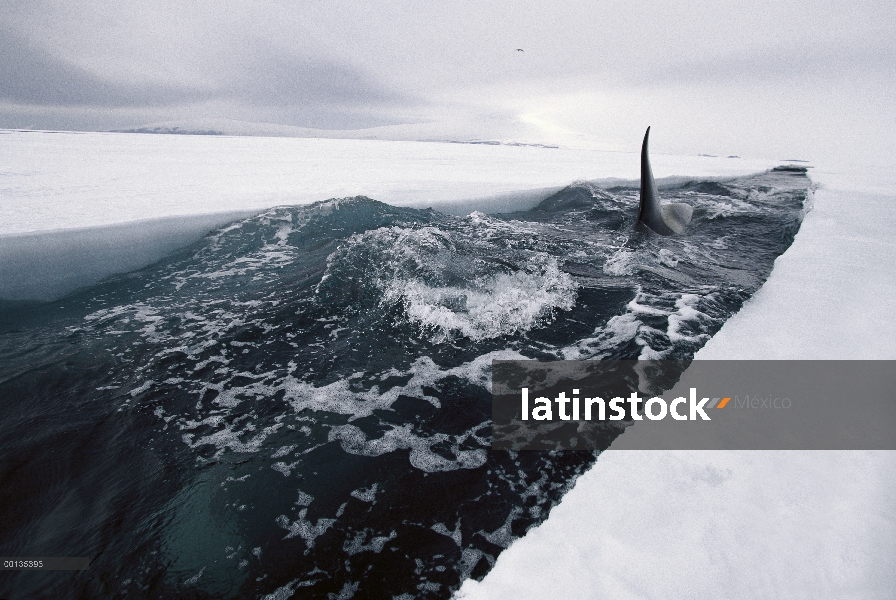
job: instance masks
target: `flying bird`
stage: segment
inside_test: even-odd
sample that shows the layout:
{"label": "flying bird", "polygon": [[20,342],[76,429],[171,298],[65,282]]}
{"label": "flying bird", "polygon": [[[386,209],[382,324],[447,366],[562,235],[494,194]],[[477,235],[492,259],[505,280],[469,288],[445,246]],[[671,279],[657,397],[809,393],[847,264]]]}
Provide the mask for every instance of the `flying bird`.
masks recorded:
{"label": "flying bird", "polygon": [[524,50],[520,48],[517,48],[516,51],[520,52],[524,52]]}

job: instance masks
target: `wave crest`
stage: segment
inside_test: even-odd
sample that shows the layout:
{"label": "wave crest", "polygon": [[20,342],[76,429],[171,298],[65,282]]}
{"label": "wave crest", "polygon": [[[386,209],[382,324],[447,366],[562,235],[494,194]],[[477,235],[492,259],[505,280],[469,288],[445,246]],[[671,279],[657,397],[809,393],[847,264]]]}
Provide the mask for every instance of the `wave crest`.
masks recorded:
{"label": "wave crest", "polygon": [[347,302],[359,306],[374,303],[384,308],[400,307],[407,321],[430,332],[434,342],[441,342],[458,335],[477,341],[523,332],[550,320],[557,310],[570,310],[575,304],[577,282],[562,270],[556,258],[542,251],[511,249],[510,232],[504,230],[498,236],[488,221],[470,221],[470,231],[447,230],[430,227],[411,228],[389,227],[354,236],[328,258],[327,271],[317,290],[318,302]]}

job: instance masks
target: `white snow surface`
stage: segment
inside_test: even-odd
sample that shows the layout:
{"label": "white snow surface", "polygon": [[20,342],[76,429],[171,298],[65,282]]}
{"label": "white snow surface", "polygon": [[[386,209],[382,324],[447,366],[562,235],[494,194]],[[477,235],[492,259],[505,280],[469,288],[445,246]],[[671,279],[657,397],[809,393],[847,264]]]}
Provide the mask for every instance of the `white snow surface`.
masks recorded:
{"label": "white snow surface", "polygon": [[[482,583],[468,579],[455,597],[470,600],[501,598],[529,599],[802,598],[896,598],[896,451],[613,451],[611,447],[565,496],[546,521],[504,551]],[[695,357],[699,359],[896,359],[896,276],[892,265],[896,250],[896,178],[892,169],[848,171],[821,165],[809,172],[818,185],[813,204],[791,248],[778,258],[770,279]],[[636,425],[624,435],[627,441],[638,433]]]}
{"label": "white snow surface", "polygon": [[[343,139],[282,138],[114,133],[0,131],[0,235],[100,226],[164,217],[230,212],[306,203],[333,198],[362,195],[394,205],[425,207],[472,199],[488,199],[526,196],[526,191],[543,190],[543,197],[531,200],[531,205],[572,181],[612,177],[638,179],[640,140],[636,140],[630,153],[519,146]],[[736,175],[760,171],[776,163],[772,161],[657,155],[651,157],[655,175]]]}
{"label": "white snow surface", "polygon": [[545,522],[500,554],[493,569],[481,583],[468,579],[456,596],[468,600],[490,598],[543,599],[746,598],[892,598],[896,532],[892,512],[896,497],[893,471],[896,461],[892,452],[809,452],[609,451],[582,477]]}
{"label": "white snow surface", "polygon": [[792,246],[776,260],[772,276],[739,313],[727,321],[720,332],[695,356],[699,359],[896,359],[896,208],[896,173],[892,170],[867,168],[852,172],[821,166],[811,170],[810,177],[818,184],[813,209],[808,213]]}

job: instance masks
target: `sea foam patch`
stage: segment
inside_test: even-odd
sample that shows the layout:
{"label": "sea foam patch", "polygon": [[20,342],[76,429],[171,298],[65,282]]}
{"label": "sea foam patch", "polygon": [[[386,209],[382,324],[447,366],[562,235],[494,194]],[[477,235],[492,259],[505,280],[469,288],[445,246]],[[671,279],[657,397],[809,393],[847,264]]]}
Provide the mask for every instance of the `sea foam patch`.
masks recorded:
{"label": "sea foam patch", "polygon": [[441,339],[457,334],[475,340],[498,337],[525,331],[552,317],[555,310],[568,310],[574,306],[576,285],[574,279],[560,269],[556,257],[529,247],[538,245],[522,237],[533,232],[475,214],[466,220],[471,227],[443,229],[433,227],[380,229],[353,237],[328,259],[328,270],[318,290],[324,293],[334,286],[349,289],[360,297],[378,295],[379,304],[400,304],[409,320]]}

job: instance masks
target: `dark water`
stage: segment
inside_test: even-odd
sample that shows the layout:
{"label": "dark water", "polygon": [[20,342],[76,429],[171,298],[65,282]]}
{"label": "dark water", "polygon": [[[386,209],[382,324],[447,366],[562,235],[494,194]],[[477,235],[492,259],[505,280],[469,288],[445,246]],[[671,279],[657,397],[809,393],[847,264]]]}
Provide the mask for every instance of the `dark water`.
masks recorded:
{"label": "dark water", "polygon": [[802,171],[775,171],[727,182],[693,181],[660,191],[665,199],[694,205],[694,222],[684,235],[668,239],[635,229],[638,189],[574,184],[525,213],[458,217],[355,198],[271,210],[221,229],[193,246],[143,270],[114,278],[55,303],[1,307],[0,318],[0,553],[4,556],[88,556],[92,566],[84,572],[0,572],[0,597],[257,598],[273,593],[275,598],[447,598],[468,577],[482,578],[506,545],[542,521],[597,454],[490,451],[490,367],[492,359],[689,359],[767,278],[775,258],[789,246],[801,222],[810,184]]}

